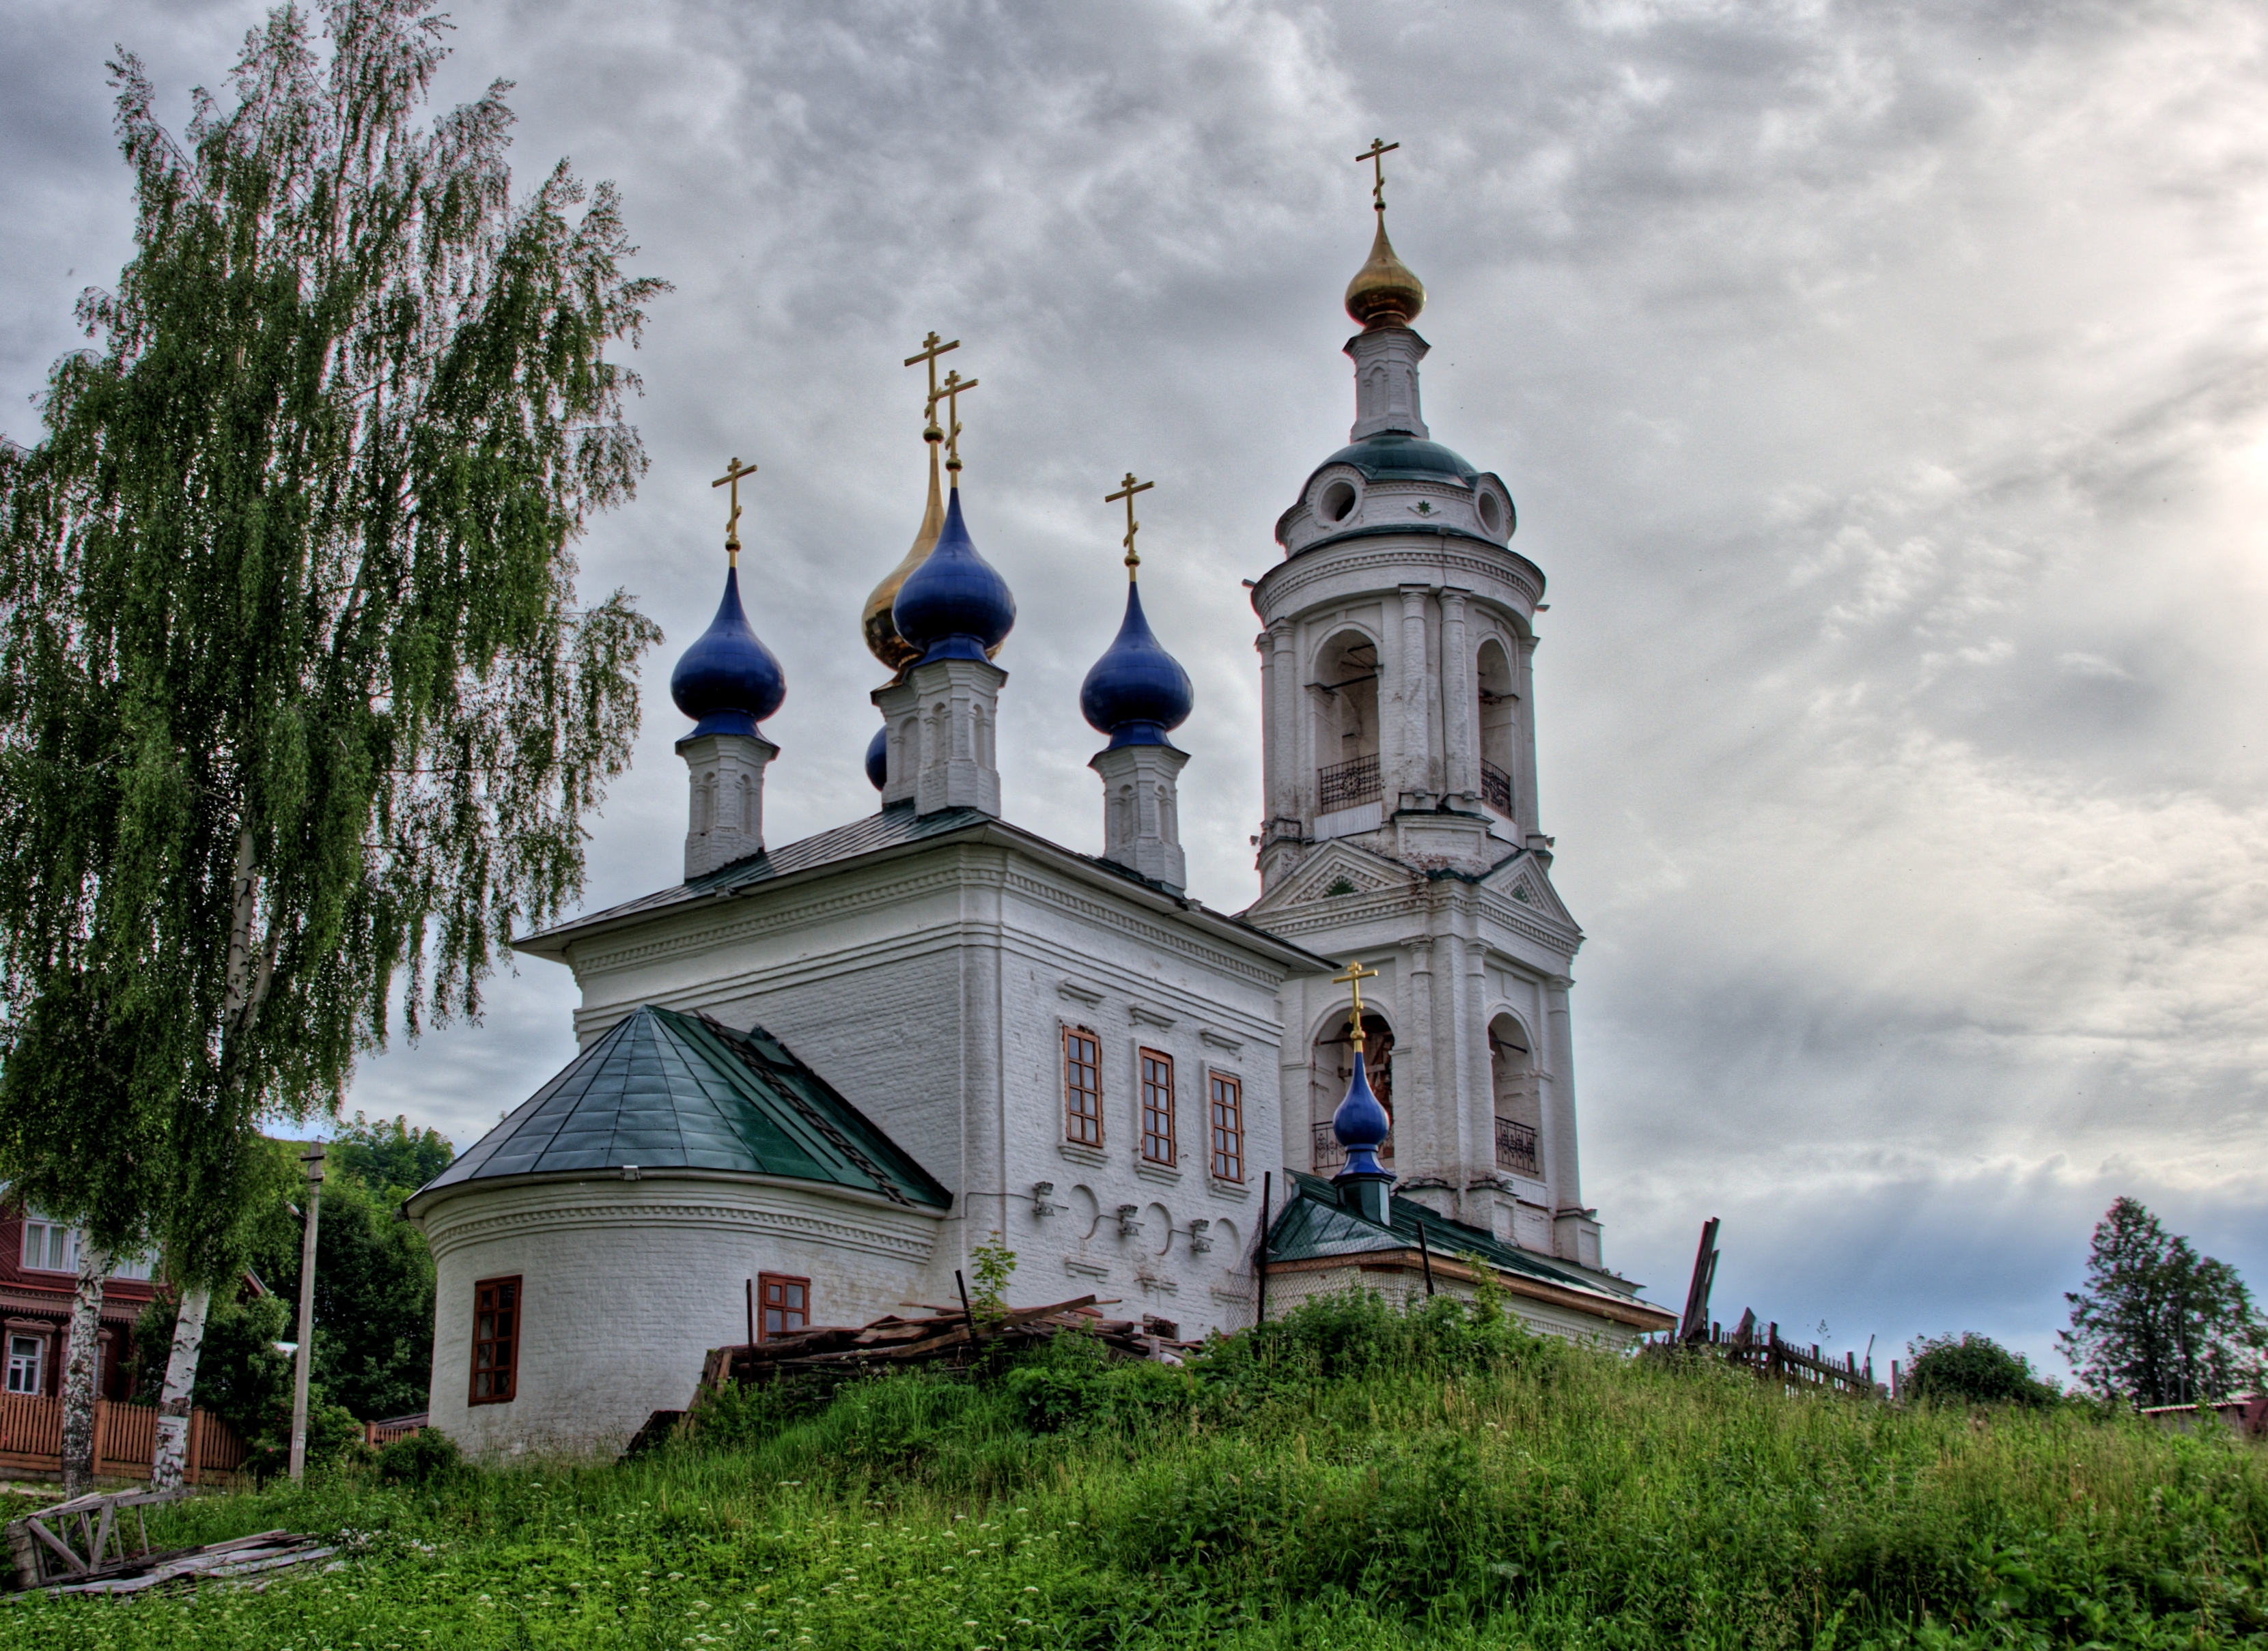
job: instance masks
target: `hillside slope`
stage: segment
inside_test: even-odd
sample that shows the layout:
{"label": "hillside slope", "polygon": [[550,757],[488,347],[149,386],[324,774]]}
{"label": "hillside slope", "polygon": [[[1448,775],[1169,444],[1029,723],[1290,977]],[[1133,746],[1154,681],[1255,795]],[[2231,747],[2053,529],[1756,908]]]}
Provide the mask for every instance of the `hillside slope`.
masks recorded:
{"label": "hillside slope", "polygon": [[2228,1438],[2184,1439],[2077,1409],[1981,1414],[1780,1396],[1722,1370],[1624,1360],[1530,1337],[1506,1320],[1445,1301],[1406,1317],[1360,1299],[1320,1302],[1217,1349],[1193,1368],[1116,1364],[1070,1340],[1024,1365],[968,1378],[906,1375],[822,1392],[733,1394],[706,1413],[698,1436],[623,1466],[526,1465],[389,1485],[368,1464],[326,1471],[303,1490],[206,1500],[169,1518],[167,1538],[200,1541],[271,1527],[353,1533],[358,1557],[339,1572],[191,1598],[18,1602],[0,1613],[0,1647],[703,1646],[977,1647],[1142,1647],[2268,1646],[2268,1457]]}

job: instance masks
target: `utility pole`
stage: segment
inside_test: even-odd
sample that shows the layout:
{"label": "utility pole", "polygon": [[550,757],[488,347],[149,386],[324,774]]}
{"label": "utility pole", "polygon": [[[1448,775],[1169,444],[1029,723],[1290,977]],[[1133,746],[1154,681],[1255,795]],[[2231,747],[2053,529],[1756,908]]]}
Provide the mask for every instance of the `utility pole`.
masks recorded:
{"label": "utility pole", "polygon": [[303,1481],[306,1464],[313,1324],[313,1300],[320,1186],[323,1179],[324,1144],[317,1139],[301,1159],[307,1166],[307,1196],[303,1233],[293,1404],[289,1464],[290,1478],[295,1482]]}

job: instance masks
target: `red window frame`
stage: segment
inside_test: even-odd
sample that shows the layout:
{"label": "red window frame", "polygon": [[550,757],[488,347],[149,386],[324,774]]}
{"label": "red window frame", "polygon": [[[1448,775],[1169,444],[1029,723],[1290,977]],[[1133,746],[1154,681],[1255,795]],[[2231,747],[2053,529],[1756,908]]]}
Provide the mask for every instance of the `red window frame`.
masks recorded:
{"label": "red window frame", "polygon": [[1137,1051],[1141,1095],[1142,1157],[1145,1162],[1170,1167],[1176,1163],[1174,1059],[1169,1053],[1143,1046]]}
{"label": "red window frame", "polygon": [[1103,1144],[1103,1123],[1099,1036],[1085,1027],[1065,1026],[1063,1031],[1065,1140],[1071,1143],[1100,1148]]}
{"label": "red window frame", "polygon": [[468,1403],[475,1405],[510,1402],[516,1397],[518,1357],[524,1331],[524,1287],[521,1274],[476,1280]]}
{"label": "red window frame", "polygon": [[808,1277],[765,1273],[757,1277],[758,1311],[756,1331],[758,1342],[804,1330],[810,1326],[811,1288]]}
{"label": "red window frame", "polygon": [[1215,1071],[1209,1075],[1211,1148],[1211,1172],[1216,1179],[1240,1184],[1243,1178],[1244,1135],[1241,1114],[1241,1079]]}

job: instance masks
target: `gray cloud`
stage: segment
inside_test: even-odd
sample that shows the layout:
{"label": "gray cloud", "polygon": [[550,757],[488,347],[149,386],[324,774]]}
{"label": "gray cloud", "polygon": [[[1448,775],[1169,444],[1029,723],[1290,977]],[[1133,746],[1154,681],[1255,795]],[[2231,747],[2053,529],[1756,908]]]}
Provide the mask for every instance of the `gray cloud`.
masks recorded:
{"label": "gray cloud", "polygon": [[[670,880],[683,824],[666,670],[715,600],[717,521],[706,481],[733,451],[763,464],[750,510],[755,620],[789,671],[769,826],[784,839],[862,813],[874,668],[855,642],[856,605],[909,539],[919,510],[918,393],[897,362],[931,326],[965,340],[971,526],[1020,596],[1000,746],[1010,815],[1076,847],[1101,839],[1076,683],[1116,624],[1115,530],[1100,496],[1128,466],[1161,480],[1144,515],[1154,616],[1198,685],[1185,819],[1196,890],[1224,907],[1249,899],[1258,769],[1253,620],[1238,584],[1270,564],[1273,519],[1350,418],[1337,296],[1367,238],[1366,178],[1348,160],[1374,131],[1404,142],[1388,185],[1397,246],[1429,283],[1427,407],[1438,437],[1509,481],[1552,594],[1538,662],[1543,798],[1561,887],[1590,932],[1577,998],[1587,1184],[1617,1263],[1675,1301],[1702,1216],[1727,1218],[1720,1302],[1851,1339],[1984,1327],[2043,1354],[2095,1214],[2132,1190],[2257,1276],[2267,1266],[2260,1060],[2268,1033],[2268,747],[2255,729],[2268,596],[2257,525],[2268,502],[2268,143],[2254,117],[2267,25],[2239,4],[2080,8],[1601,4],[1547,6],[701,4],[468,6],[448,92],[513,77],[524,172],[561,156],[623,187],[644,267],[673,280],[640,356],[652,476],[582,549],[592,586],[629,585],[667,627],[637,765],[594,826],[589,899],[612,901]],[[142,50],[174,104],[219,74],[255,6],[30,8],[0,83],[0,203],[20,231],[0,257],[0,406],[19,407],[70,334],[70,299],[125,254],[125,176],[108,144],[100,62],[114,39]],[[534,962],[498,982],[487,1021],[369,1061],[353,1103],[437,1121],[467,1140],[569,1054],[564,972]]]}

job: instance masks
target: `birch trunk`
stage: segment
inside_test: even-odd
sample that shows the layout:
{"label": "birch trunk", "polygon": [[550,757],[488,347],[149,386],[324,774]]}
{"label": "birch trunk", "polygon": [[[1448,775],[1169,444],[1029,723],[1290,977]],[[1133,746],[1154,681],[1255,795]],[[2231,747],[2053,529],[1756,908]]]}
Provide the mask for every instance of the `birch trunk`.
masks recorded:
{"label": "birch trunk", "polygon": [[95,1474],[94,1425],[100,1310],[111,1258],[108,1251],[89,1242],[82,1242],[71,1315],[63,1391],[63,1410],[62,1458],[63,1491],[67,1499],[91,1489]]}
{"label": "birch trunk", "polygon": [[180,1301],[158,1409],[156,1447],[149,1486],[153,1492],[176,1489],[184,1480],[195,1381],[211,1299],[210,1288],[200,1286],[185,1290]]}

